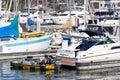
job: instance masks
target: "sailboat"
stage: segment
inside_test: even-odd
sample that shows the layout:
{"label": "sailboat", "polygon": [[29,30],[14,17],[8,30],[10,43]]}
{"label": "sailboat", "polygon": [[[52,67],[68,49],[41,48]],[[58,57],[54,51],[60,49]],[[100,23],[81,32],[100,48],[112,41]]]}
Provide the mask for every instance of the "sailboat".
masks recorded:
{"label": "sailboat", "polygon": [[45,35],[38,37],[22,38],[20,38],[20,36],[18,24],[18,16],[15,16],[15,17],[11,23],[10,25],[2,27],[0,27],[0,54],[7,53],[13,53],[28,52],[39,51],[43,51],[47,49],[48,49],[49,46],[52,39],[52,35]]}

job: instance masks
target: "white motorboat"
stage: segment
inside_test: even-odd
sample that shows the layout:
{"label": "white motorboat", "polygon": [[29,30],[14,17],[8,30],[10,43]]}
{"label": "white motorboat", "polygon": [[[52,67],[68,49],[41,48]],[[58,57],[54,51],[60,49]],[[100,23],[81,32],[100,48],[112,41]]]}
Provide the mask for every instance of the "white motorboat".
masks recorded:
{"label": "white motorboat", "polygon": [[19,16],[19,23],[22,24],[20,23],[24,24],[23,23],[27,24],[27,20],[29,16],[29,14],[27,13],[20,13]]}
{"label": "white motorboat", "polygon": [[[115,60],[119,60],[119,56],[117,59],[116,57],[120,55],[119,54],[120,50],[119,51],[120,45],[119,47],[120,43],[120,42],[114,42],[111,38],[110,39],[108,35],[104,34],[105,32],[103,34],[103,32],[99,27],[97,28],[90,27],[85,30],[80,32],[84,32],[90,36],[88,37],[87,37],[80,39],[78,43],[71,44],[70,46],[65,48],[58,51],[56,55],[58,60],[60,60],[61,64],[62,65],[75,66],[79,69],[82,67],[80,66],[85,67],[85,66],[87,67],[93,63],[94,65],[94,61],[96,63],[109,62]],[[96,30],[99,29],[102,31],[100,31]],[[110,63],[109,67],[111,65]],[[92,66],[88,67],[91,68],[91,67]],[[97,67],[100,68],[102,67]],[[93,68],[95,68],[94,66]],[[82,69],[84,69],[83,67]]]}
{"label": "white motorboat", "polygon": [[50,45],[50,43],[52,39],[52,35],[45,35],[38,37],[22,38],[19,37],[20,32],[19,34],[18,21],[18,16],[16,16],[13,21],[9,26],[5,26],[0,28],[0,51],[1,55],[3,53],[12,53],[25,52],[40,51],[42,51],[47,50]]}
{"label": "white motorboat", "polygon": [[[76,59],[76,65],[77,69],[83,70],[94,69],[98,69],[112,67],[117,66],[117,67],[120,65],[116,64],[114,64],[120,60],[120,58],[117,56],[120,56],[120,42],[115,42],[111,39],[109,37],[105,37],[104,35],[99,36],[101,35],[95,35],[91,37],[90,36],[88,41],[88,39],[84,39],[86,40],[84,41],[83,42],[79,47],[80,51],[77,52]],[[92,32],[91,34],[93,34]]]}
{"label": "white motorboat", "polygon": [[[56,55],[57,59],[61,61],[61,65],[75,66],[75,62],[76,58],[75,55],[78,50],[79,49],[75,49],[81,44],[82,41],[80,40],[84,37],[82,36],[86,37],[90,37],[85,33],[83,33],[81,32],[82,33],[78,32],[80,33],[76,33],[76,35],[72,33],[70,35],[69,33],[65,34],[66,33],[62,34],[60,35],[62,35],[62,39],[61,44],[62,42],[62,48],[57,51]],[[79,37],[78,35],[79,34]]]}
{"label": "white motorboat", "polygon": [[[81,11],[71,11],[71,15],[70,15],[70,11],[66,11],[62,13],[58,13],[53,16],[51,16],[51,20],[52,19],[54,24],[66,24],[67,22],[70,18],[70,16],[71,16],[72,23],[71,21],[73,27],[74,26],[81,26],[79,25],[84,24],[84,17],[85,13],[86,15],[89,13],[83,10]],[[86,20],[88,18],[87,16]]]}

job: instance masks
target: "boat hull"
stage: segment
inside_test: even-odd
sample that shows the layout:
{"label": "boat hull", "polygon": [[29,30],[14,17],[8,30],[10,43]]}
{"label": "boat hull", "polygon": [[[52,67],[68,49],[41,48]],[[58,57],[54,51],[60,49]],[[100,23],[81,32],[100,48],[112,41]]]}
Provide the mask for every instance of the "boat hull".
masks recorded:
{"label": "boat hull", "polygon": [[119,67],[120,65],[120,64],[118,64],[120,61],[119,62],[120,58],[117,56],[120,56],[120,52],[119,49],[117,50],[112,50],[108,51],[110,50],[100,53],[102,54],[98,53],[97,54],[93,53],[96,54],[91,56],[90,55],[86,57],[82,57],[77,59],[76,64],[76,68],[80,70],[87,70],[100,69],[104,68]]}
{"label": "boat hull", "polygon": [[59,60],[61,65],[72,66],[76,66],[76,58],[71,58],[67,57],[57,56],[57,60]]}
{"label": "boat hull", "polygon": [[36,37],[28,38],[19,38],[15,40],[11,41],[3,41],[0,45],[0,54],[5,53],[10,53],[23,52],[27,52],[42,51],[47,50],[50,45],[51,39],[52,41],[52,36],[51,35],[47,35],[47,36]]}
{"label": "boat hull", "polygon": [[[56,54],[57,60],[59,60],[61,63],[61,65],[72,66],[76,66],[76,62],[77,58],[76,57],[78,50],[76,49],[75,48],[80,44],[82,43],[74,44],[75,43],[72,44],[68,47],[66,47],[66,43],[62,46],[66,48],[60,49],[58,50]],[[65,41],[67,41],[66,39]]]}
{"label": "boat hull", "polygon": [[11,63],[10,62],[11,66],[12,69],[25,70],[35,71],[40,70],[38,71],[47,70],[55,70],[56,69],[54,64],[40,65],[32,65],[24,64],[12,62]]}

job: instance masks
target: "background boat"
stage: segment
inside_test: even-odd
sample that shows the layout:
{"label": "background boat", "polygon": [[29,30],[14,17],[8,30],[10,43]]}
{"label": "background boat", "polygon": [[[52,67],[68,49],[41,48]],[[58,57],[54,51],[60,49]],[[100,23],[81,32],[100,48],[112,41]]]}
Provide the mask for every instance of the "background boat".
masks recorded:
{"label": "background boat", "polygon": [[7,53],[22,52],[27,52],[38,51],[42,51],[47,50],[49,46],[52,39],[52,35],[45,35],[38,37],[24,38],[20,38],[19,36],[20,32],[19,34],[18,21],[18,16],[16,16],[13,21],[9,26],[7,26],[0,28],[0,33],[1,31],[0,36],[0,43],[1,41],[0,46],[0,53]]}

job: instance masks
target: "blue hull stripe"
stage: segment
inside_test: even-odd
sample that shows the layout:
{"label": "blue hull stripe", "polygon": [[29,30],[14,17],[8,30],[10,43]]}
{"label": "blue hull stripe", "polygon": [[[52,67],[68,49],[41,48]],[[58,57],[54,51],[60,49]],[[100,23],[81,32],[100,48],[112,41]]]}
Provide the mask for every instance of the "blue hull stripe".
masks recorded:
{"label": "blue hull stripe", "polygon": [[17,43],[11,44],[13,43],[4,45],[7,47],[10,47],[19,46],[32,44],[43,42],[52,40],[52,37],[49,37],[47,38],[42,39],[33,41],[28,42],[30,41],[26,42],[28,41],[24,42]]}

